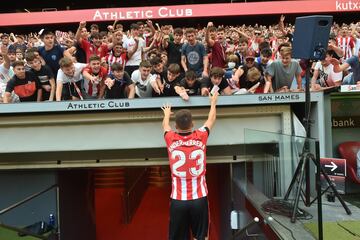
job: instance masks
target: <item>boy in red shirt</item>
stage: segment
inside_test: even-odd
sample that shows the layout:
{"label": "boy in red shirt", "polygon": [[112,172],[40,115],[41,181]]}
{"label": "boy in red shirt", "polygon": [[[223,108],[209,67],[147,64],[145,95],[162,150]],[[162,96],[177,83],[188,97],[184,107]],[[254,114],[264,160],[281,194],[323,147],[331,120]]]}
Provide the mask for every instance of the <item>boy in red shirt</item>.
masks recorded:
{"label": "boy in red shirt", "polygon": [[206,172],[206,146],[209,133],[215,123],[216,117],[216,105],[218,94],[216,91],[210,98],[210,110],[207,120],[201,128],[193,131],[193,126],[192,115],[190,111],[184,109],[177,112],[175,118],[175,125],[177,132],[173,131],[170,125],[171,107],[168,103],[162,107],[164,113],[163,124],[164,136],[168,152],[171,172],[172,184],[172,190],[170,204],[169,239],[190,239],[188,235],[190,228],[194,238],[198,240],[207,240],[209,221],[208,211],[207,188],[205,176]]}
{"label": "boy in red shirt", "polygon": [[104,85],[106,79],[108,75],[107,70],[106,68],[101,66],[101,61],[100,57],[96,55],[92,55],[89,59],[89,64],[83,69],[82,73],[84,78],[84,82],[85,98],[90,98],[94,99],[99,98],[97,99],[102,99],[104,95],[105,86]]}

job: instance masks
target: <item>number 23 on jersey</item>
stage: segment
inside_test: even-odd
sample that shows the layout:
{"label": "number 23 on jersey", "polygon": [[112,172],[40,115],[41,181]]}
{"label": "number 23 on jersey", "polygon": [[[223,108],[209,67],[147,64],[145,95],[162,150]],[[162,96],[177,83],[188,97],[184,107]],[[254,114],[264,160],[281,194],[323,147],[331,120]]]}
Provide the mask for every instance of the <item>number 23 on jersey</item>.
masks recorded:
{"label": "number 23 on jersey", "polygon": [[186,153],[180,150],[174,150],[171,154],[171,158],[173,161],[173,165],[172,163],[171,167],[172,172],[175,176],[183,178],[196,177],[200,176],[204,172],[205,166],[205,154],[203,150],[202,149],[198,149],[193,151],[187,156],[186,157]]}

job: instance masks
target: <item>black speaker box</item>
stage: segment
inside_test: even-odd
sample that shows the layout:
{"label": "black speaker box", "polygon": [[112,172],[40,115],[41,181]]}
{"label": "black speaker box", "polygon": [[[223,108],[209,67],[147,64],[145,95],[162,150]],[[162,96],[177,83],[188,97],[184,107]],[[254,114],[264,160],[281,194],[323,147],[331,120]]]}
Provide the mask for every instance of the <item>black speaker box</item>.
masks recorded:
{"label": "black speaker box", "polygon": [[332,16],[318,15],[312,16],[296,17],[295,28],[292,55],[293,58],[305,59],[314,60],[320,60],[324,59],[328,44],[329,36],[333,18]]}

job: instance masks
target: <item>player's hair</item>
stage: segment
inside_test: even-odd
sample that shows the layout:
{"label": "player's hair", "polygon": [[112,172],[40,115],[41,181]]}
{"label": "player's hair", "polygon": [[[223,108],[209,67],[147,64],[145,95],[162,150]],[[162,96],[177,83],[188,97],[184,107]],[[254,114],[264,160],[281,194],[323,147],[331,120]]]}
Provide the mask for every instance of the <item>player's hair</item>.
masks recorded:
{"label": "player's hair", "polygon": [[179,130],[189,130],[192,126],[192,115],[190,111],[191,110],[186,109],[182,109],[177,112],[175,116],[175,121],[176,125]]}

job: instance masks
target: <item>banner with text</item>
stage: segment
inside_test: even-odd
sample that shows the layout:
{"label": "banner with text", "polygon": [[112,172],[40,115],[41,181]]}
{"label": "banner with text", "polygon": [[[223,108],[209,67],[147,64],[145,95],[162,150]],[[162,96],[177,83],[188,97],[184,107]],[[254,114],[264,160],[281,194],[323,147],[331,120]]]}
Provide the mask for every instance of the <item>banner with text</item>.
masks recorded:
{"label": "banner with text", "polygon": [[158,19],[179,18],[215,17],[230,16],[276,14],[317,13],[326,13],[341,12],[360,11],[360,0],[356,1],[348,0],[328,0],[324,1],[314,0],[305,0],[301,1],[279,1],[263,2],[241,3],[204,4],[168,6],[143,7],[123,8],[115,8],[76,10],[43,12],[11,13],[0,14],[0,26],[34,25],[41,24],[73,23],[82,21],[95,22],[99,21],[130,20]]}

